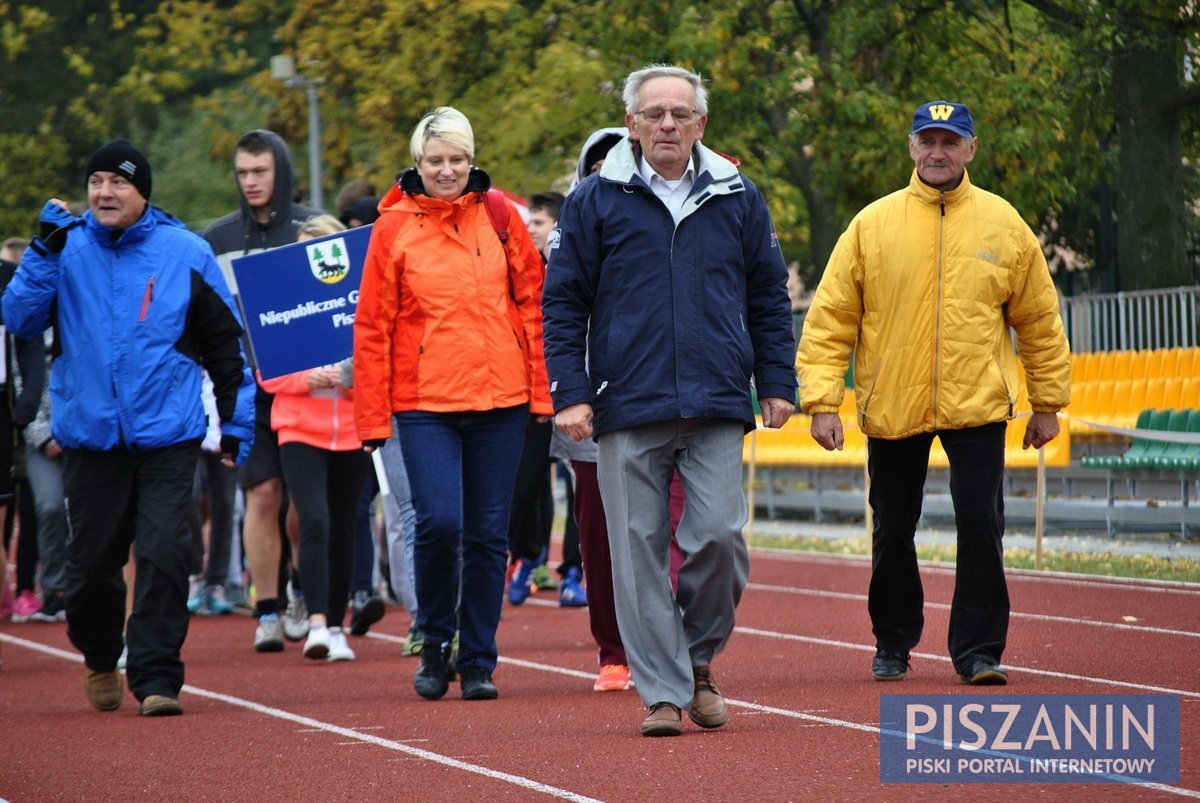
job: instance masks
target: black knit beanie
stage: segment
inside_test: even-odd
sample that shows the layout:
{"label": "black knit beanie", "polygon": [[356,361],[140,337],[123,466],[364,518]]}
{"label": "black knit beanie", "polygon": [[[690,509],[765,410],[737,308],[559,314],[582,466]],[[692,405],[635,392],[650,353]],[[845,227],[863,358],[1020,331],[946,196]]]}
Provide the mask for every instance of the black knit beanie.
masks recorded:
{"label": "black knit beanie", "polygon": [[144,156],[126,140],[119,139],[102,146],[89,157],[85,171],[85,182],[94,173],[98,171],[112,172],[122,176],[132,183],[145,200],[149,201],[152,188],[151,168]]}

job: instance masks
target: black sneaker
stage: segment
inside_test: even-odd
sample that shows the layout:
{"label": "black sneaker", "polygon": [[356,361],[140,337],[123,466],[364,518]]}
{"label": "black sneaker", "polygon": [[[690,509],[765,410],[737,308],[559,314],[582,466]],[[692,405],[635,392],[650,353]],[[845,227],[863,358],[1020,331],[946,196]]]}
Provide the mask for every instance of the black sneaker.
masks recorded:
{"label": "black sneaker", "polygon": [[358,590],[351,597],[351,612],[350,633],[358,637],[366,634],[371,626],[383,618],[385,611],[385,604],[382,598],[365,590]]}
{"label": "black sneaker", "polygon": [[42,607],[36,612],[31,615],[30,620],[38,622],[63,622],[66,620],[65,601],[65,596],[61,594],[48,594],[43,602]]}
{"label": "black sneaker", "polygon": [[896,681],[903,680],[910,668],[909,661],[909,655],[908,651],[888,650],[878,647],[872,662],[872,675],[876,681]]}
{"label": "black sneaker", "polygon": [[960,674],[963,683],[971,685],[1007,685],[1007,673],[995,662],[987,658],[981,658],[971,661],[969,670]]}
{"label": "black sneaker", "polygon": [[476,667],[470,667],[462,670],[461,677],[461,695],[463,700],[489,700],[498,698],[498,691],[493,682],[491,672],[485,669]]}
{"label": "black sneaker", "polygon": [[442,698],[448,691],[449,683],[453,678],[453,673],[449,666],[451,647],[448,642],[438,646],[426,641],[421,654],[421,664],[414,678],[414,687],[418,694],[426,699],[434,700]]}

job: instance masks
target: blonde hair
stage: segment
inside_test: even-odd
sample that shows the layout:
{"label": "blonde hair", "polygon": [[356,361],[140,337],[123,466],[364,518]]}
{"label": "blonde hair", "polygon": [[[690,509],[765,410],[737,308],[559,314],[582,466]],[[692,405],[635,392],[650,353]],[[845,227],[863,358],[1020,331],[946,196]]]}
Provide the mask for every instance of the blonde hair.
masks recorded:
{"label": "blonde hair", "polygon": [[410,149],[414,164],[419,164],[423,156],[426,144],[430,139],[439,139],[465,152],[469,159],[474,159],[475,145],[472,127],[466,116],[455,108],[446,106],[437,108],[423,116],[415,128],[410,143]]}
{"label": "blonde hair", "polygon": [[347,230],[347,226],[333,216],[326,214],[310,216],[303,222],[297,232],[297,241],[304,239],[312,239]]}

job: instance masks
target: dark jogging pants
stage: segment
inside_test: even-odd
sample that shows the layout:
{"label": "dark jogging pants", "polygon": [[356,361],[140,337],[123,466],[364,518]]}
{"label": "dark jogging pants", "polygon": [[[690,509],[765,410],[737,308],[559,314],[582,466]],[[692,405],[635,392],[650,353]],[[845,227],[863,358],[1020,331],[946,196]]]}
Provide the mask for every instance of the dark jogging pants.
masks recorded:
{"label": "dark jogging pants", "polygon": [[[124,644],[128,645],[127,676],[130,689],[140,701],[152,694],[177,696],[185,680],[180,651],[187,632],[189,616],[186,606],[188,588],[189,522],[192,484],[199,451],[198,440],[142,452],[65,450],[64,479],[69,524],[66,605],[69,637],[92,670],[109,671],[115,668]],[[136,559],[135,600],[127,626],[125,620],[125,583],[121,573],[133,545]]]}

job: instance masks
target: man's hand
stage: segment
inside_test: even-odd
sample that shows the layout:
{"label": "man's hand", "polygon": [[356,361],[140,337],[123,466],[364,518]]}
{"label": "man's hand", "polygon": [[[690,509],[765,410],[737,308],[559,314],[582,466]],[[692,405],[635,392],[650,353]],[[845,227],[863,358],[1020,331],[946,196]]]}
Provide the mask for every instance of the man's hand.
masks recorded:
{"label": "man's hand", "polygon": [[842,450],[844,446],[844,434],[840,416],[836,413],[815,413],[812,417],[810,432],[814,440],[827,450]]}
{"label": "man's hand", "polygon": [[250,444],[232,435],[222,435],[220,441],[220,448],[222,456],[222,463],[228,467],[242,466],[248,458],[251,448]]}
{"label": "man's hand", "polygon": [[764,427],[777,429],[782,427],[790,417],[794,409],[794,405],[790,400],[776,397],[759,399]]}
{"label": "man's hand", "polygon": [[39,238],[46,249],[54,253],[60,253],[65,246],[67,238],[67,229],[79,219],[71,215],[67,203],[60,199],[54,198],[46,202],[39,216]]}
{"label": "man's hand", "polygon": [[562,431],[577,441],[581,441],[592,436],[593,410],[591,404],[581,403],[566,407],[555,415],[555,423]]}
{"label": "man's hand", "polygon": [[1030,417],[1024,434],[1022,448],[1027,449],[1031,447],[1040,448],[1055,438],[1059,432],[1059,425],[1057,413],[1043,413],[1033,412]]}

